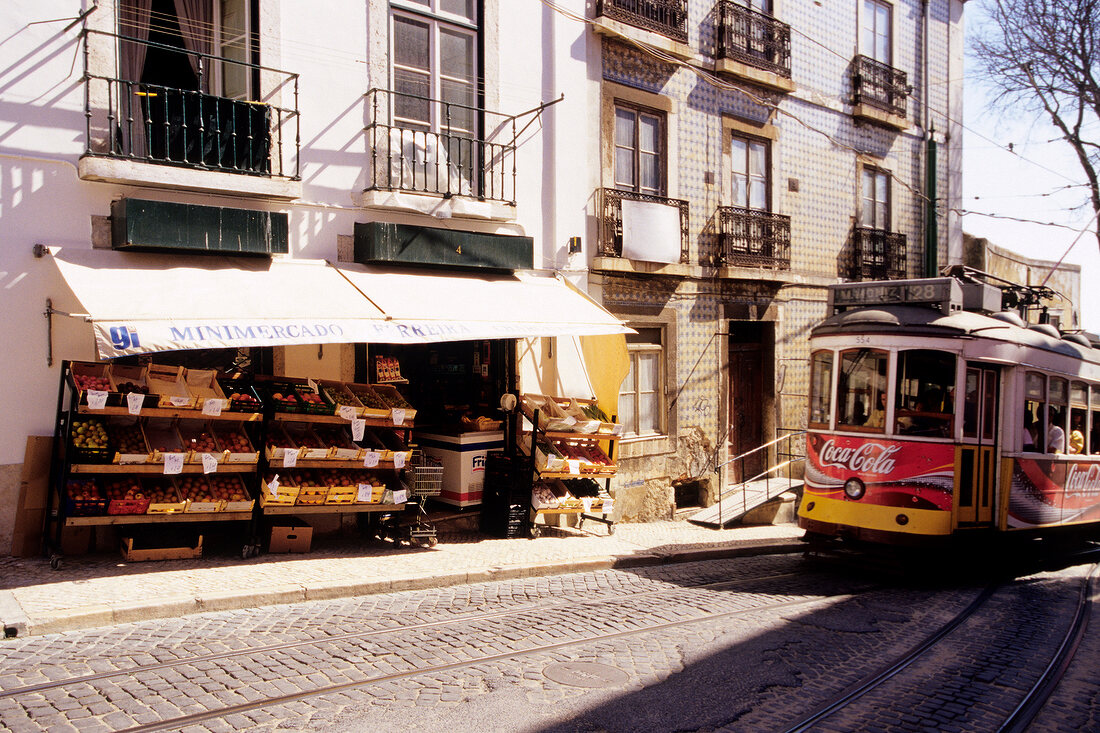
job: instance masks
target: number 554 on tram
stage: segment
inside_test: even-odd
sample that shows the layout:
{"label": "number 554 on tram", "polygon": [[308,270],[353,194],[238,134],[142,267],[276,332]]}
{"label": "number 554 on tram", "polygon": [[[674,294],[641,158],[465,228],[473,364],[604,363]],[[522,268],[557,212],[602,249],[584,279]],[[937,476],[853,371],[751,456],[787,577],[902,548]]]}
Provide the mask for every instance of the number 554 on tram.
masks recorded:
{"label": "number 554 on tram", "polygon": [[1100,352],[1081,334],[1063,334],[1049,324],[1029,325],[1015,312],[1001,310],[1002,289],[971,278],[944,277],[919,280],[852,283],[830,286],[829,315],[811,332],[811,377],[804,490],[798,512],[800,525],[814,535],[896,544],[921,544],[969,533],[1047,533],[1072,530],[1096,533],[1100,519]]}

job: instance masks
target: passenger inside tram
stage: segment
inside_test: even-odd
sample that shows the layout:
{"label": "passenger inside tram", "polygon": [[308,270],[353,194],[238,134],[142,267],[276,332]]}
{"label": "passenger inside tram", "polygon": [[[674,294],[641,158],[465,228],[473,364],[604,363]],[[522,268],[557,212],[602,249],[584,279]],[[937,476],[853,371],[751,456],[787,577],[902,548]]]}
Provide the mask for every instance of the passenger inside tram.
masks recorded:
{"label": "passenger inside tram", "polygon": [[1084,421],[1084,412],[1076,409],[1073,409],[1071,417],[1071,430],[1069,440],[1069,452],[1072,454],[1083,454],[1085,450]]}
{"label": "passenger inside tram", "polygon": [[1048,419],[1049,423],[1047,437],[1047,453],[1064,454],[1066,451],[1066,436],[1064,428],[1061,426],[1064,422],[1065,417],[1064,412],[1064,408],[1052,405],[1049,409]]}

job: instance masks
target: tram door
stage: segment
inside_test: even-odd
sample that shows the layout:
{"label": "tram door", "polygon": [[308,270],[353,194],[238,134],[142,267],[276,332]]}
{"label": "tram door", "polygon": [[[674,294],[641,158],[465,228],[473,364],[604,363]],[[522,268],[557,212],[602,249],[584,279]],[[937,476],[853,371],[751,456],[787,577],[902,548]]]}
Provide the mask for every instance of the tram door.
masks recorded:
{"label": "tram door", "polygon": [[956,464],[956,525],[992,524],[994,497],[996,493],[997,469],[996,455],[999,413],[999,371],[996,367],[975,362],[967,362],[963,411],[962,439],[957,451]]}

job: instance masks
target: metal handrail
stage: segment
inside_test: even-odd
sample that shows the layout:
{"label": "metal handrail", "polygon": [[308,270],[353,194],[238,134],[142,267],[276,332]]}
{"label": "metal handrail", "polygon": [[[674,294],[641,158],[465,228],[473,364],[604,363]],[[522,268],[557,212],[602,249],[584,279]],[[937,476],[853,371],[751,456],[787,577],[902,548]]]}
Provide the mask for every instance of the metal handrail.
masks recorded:
{"label": "metal handrail", "polygon": [[[460,195],[515,204],[517,176],[516,145],[518,116],[495,112],[480,107],[394,90],[372,88],[365,94],[372,118],[366,128],[370,145],[372,174],[367,190],[408,191],[452,196]],[[435,124],[398,116],[395,112],[399,99],[426,105],[430,121],[433,116],[432,107],[438,107],[439,114]],[[462,113],[471,113],[470,126],[454,126],[453,119]],[[497,118],[491,134],[478,134],[487,117]],[[502,132],[504,142],[497,142],[491,139]]]}
{"label": "metal handrail", "polygon": [[[752,477],[747,479],[743,478],[738,484],[719,493],[717,500],[719,511],[718,527],[724,527],[723,514],[723,500],[728,496],[740,491],[742,499],[741,504],[741,510],[738,516],[743,515],[747,510],[747,503],[743,489],[748,484],[761,478],[765,479],[765,501],[770,500],[784,491],[790,490],[793,485],[793,478],[788,471],[786,484],[782,490],[773,494],[770,486],[771,474],[781,469],[794,464],[799,460],[805,460],[805,456],[798,457],[788,452],[791,458],[769,467]],[[717,466],[716,470],[728,465],[736,461],[743,461],[747,457],[772,446],[806,434],[807,430],[795,430],[772,440],[757,447],[744,452],[728,460]]]}

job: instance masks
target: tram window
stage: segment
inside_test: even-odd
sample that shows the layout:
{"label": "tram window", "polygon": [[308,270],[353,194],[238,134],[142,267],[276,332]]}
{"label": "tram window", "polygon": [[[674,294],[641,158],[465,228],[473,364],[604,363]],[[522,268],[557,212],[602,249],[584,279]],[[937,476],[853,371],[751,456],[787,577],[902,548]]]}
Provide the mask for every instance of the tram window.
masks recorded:
{"label": "tram window", "polygon": [[1094,455],[1100,455],[1100,387],[1096,386],[1091,386],[1091,419],[1089,423],[1088,440],[1089,452]]}
{"label": "tram window", "polygon": [[977,369],[967,369],[964,397],[964,403],[963,436],[969,438],[978,438],[979,401],[980,391],[981,371]]}
{"label": "tram window", "polygon": [[832,391],[833,353],[828,351],[819,351],[812,356],[811,394],[809,423],[827,426],[830,420]]}
{"label": "tram window", "polygon": [[901,434],[940,437],[952,436],[953,425],[956,358],[954,354],[930,350],[910,350],[899,352],[898,359],[895,399],[896,429]]}
{"label": "tram window", "polygon": [[1070,405],[1069,428],[1067,447],[1069,453],[1076,454],[1085,454],[1090,453],[1088,439],[1088,386],[1081,382],[1072,382],[1070,388]]}
{"label": "tram window", "polygon": [[1022,437],[1022,450],[1030,452],[1045,452],[1046,434],[1043,428],[1046,411],[1046,384],[1045,375],[1034,372],[1027,372],[1025,379],[1025,397],[1022,423],[1024,429]]}
{"label": "tram window", "polygon": [[871,429],[881,432],[884,425],[885,391],[888,356],[886,352],[867,349],[842,352],[840,359],[840,369],[838,375],[837,404],[837,425],[842,426]]}
{"label": "tram window", "polygon": [[1068,383],[1066,379],[1053,377],[1049,379],[1048,403],[1048,421],[1046,450],[1050,453],[1067,453],[1067,434],[1066,430],[1068,415],[1067,405],[1068,389]]}

